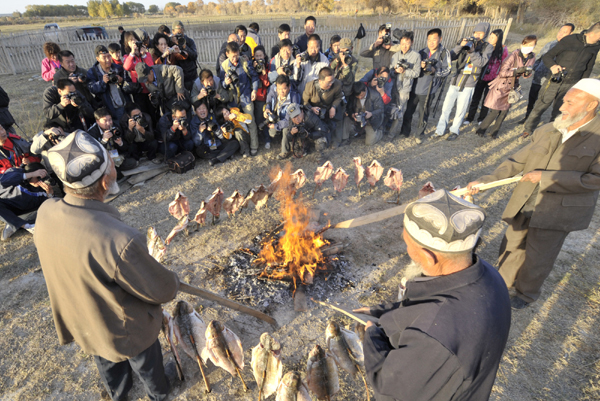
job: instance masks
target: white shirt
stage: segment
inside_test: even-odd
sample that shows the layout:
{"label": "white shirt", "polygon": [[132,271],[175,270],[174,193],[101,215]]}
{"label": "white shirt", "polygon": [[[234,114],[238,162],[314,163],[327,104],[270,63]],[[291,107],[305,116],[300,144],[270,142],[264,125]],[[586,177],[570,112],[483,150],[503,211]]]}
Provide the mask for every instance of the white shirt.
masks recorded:
{"label": "white shirt", "polygon": [[571,137],[575,134],[582,128],[589,124],[592,120],[589,121],[576,129],[571,131],[569,131],[566,129],[560,129],[559,131],[562,135],[562,143],[564,143]]}

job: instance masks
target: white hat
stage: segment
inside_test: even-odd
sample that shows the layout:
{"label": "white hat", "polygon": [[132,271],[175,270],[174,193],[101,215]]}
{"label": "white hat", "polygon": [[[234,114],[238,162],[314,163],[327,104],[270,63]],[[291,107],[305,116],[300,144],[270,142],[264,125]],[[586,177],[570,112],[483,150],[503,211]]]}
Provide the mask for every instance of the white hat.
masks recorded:
{"label": "white hat", "polygon": [[584,78],[577,82],[571,89],[577,89],[585,92],[593,96],[600,101],[600,80],[591,78]]}

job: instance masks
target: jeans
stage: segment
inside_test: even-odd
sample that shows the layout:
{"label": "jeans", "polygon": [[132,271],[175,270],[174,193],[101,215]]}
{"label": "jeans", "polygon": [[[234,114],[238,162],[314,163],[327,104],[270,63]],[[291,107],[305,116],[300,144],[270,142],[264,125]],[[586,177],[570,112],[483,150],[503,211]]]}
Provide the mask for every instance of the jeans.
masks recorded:
{"label": "jeans", "polygon": [[464,88],[462,92],[459,92],[459,87],[452,84],[449,88],[443,103],[442,112],[436,128],[436,135],[442,136],[445,132],[450,116],[450,114],[456,101],[456,111],[453,123],[450,128],[450,132],[459,135],[461,126],[465,115],[467,113],[474,90],[474,87],[468,88]]}

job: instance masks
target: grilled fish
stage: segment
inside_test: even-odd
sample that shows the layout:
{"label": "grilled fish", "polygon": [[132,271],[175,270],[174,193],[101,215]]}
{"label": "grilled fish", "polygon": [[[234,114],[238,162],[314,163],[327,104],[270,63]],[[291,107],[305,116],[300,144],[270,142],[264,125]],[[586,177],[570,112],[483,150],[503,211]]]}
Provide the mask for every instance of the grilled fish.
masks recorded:
{"label": "grilled fish", "polygon": [[339,194],[344,189],[347,183],[349,176],[345,171],[343,168],[338,168],[331,178],[332,181],[334,186],[334,188]]}
{"label": "grilled fish", "polygon": [[292,371],[285,374],[277,389],[276,401],[311,401],[311,399],[306,384],[302,381],[301,376],[298,372]]}
{"label": "grilled fish", "polygon": [[325,352],[318,344],[310,351],[307,363],[307,384],[309,389],[316,395],[318,400],[328,400],[339,391],[339,378],[338,369],[332,356]]}
{"label": "grilled fish", "polygon": [[163,309],[163,319],[162,330],[163,334],[167,340],[174,355],[178,377],[179,377],[180,381],[184,381],[185,380],[182,369],[180,357],[177,349],[174,344],[174,325],[173,320],[171,316],[167,311]]}
{"label": "grilled fish", "polygon": [[266,398],[277,391],[278,384],[282,377],[283,373],[283,367],[281,359],[281,344],[267,333],[262,333],[259,344],[252,349],[252,359],[251,364],[253,373],[259,389],[259,401],[261,392]]}
{"label": "grilled fish", "polygon": [[[196,355],[200,354],[205,345],[205,339],[206,325],[200,316],[188,302],[182,300],[178,302],[173,313],[174,319],[174,334],[178,344],[180,344],[186,354],[196,361]],[[189,335],[193,337],[194,343],[193,345]]]}
{"label": "grilled fish", "polygon": [[179,220],[184,216],[190,214],[190,208],[188,199],[182,192],[178,192],[174,200],[170,203],[168,207],[169,213]]}
{"label": "grilled fish", "polygon": [[218,321],[213,320],[209,324],[206,331],[206,344],[201,354],[202,358],[205,362],[209,359],[217,366],[227,371],[234,377],[238,372],[246,391],[247,387],[238,369],[242,370],[244,366],[243,351],[241,342],[237,335]]}

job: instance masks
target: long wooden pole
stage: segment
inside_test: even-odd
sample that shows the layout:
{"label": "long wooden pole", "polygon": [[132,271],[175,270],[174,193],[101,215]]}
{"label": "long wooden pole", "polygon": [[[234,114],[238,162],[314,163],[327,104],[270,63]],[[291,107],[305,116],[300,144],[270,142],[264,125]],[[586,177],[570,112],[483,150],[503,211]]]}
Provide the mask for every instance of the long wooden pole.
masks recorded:
{"label": "long wooden pole", "polygon": [[367,323],[367,322],[344,310],[335,306],[321,301],[315,300],[311,298],[312,301],[316,303],[333,309],[347,316],[364,325],[368,324]]}
{"label": "long wooden pole", "polygon": [[204,298],[237,311],[248,314],[266,322],[276,327],[278,326],[277,321],[273,318],[263,313],[235,302],[223,297],[217,295],[211,292],[180,282],[179,291]]}

